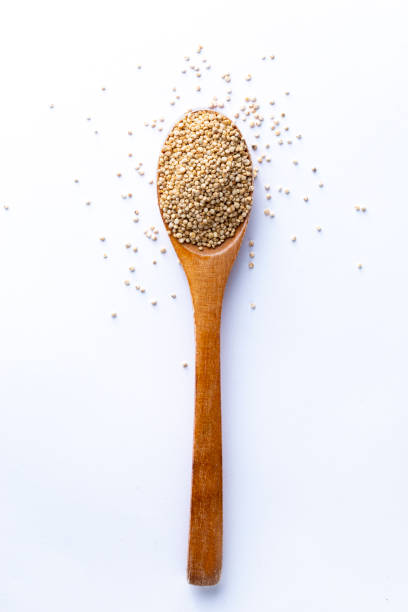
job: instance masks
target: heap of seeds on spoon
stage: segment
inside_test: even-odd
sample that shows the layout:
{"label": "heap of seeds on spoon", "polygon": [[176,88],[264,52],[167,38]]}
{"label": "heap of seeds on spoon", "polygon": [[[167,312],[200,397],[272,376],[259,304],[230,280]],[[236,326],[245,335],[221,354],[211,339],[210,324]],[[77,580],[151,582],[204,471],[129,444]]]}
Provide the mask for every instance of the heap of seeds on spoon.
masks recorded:
{"label": "heap of seeds on spoon", "polygon": [[[244,95],[237,104],[238,90],[253,84],[254,79],[251,73],[238,77],[228,72],[219,75],[228,88],[223,98],[212,97],[204,99],[206,76],[213,68],[203,55],[203,47],[199,46],[193,57],[186,56],[181,71],[186,85],[197,98],[195,106],[204,109],[199,112],[187,112],[171,131],[164,144],[162,132],[169,129],[174,119],[162,117],[143,121],[145,127],[158,137],[163,146],[159,164],[158,183],[162,213],[168,229],[181,242],[194,244],[200,249],[217,247],[226,239],[233,235],[248,213],[251,205],[253,179],[267,173],[272,160],[282,151],[295,149],[302,139],[302,133],[293,131],[288,122],[287,111],[281,105],[290,95],[290,91],[283,91],[280,96],[262,102],[253,95]],[[143,269],[136,263],[142,240],[148,240],[157,245],[158,255],[151,260],[153,266],[160,268],[160,258],[166,254],[166,248],[161,241],[159,228],[149,224],[142,229],[144,237],[135,244],[128,236],[138,234],[143,216],[136,207],[131,220],[134,224],[123,242],[124,248],[135,255],[135,262],[128,265],[126,277],[121,279],[122,286],[135,289],[141,294],[150,295],[150,289],[142,283]],[[276,217],[276,198],[294,198],[291,186],[280,185],[272,186],[266,180],[256,195],[258,213],[271,223]],[[148,168],[133,151],[127,151],[126,157],[138,179],[153,186],[156,168]],[[298,195],[303,204],[311,205],[314,197],[324,186],[316,166],[308,168],[308,189]],[[185,114],[186,106],[177,87],[173,85],[168,103],[172,116]],[[248,269],[253,270],[255,266],[254,240],[249,239]],[[137,193],[120,193],[121,200],[138,202]],[[102,258],[109,261],[109,239],[104,237]],[[116,168],[113,174],[120,184],[127,169]],[[254,167],[242,136],[235,123],[245,132]],[[294,169],[302,166],[297,154],[289,162]],[[274,55],[266,55],[261,58],[262,63],[276,62]],[[286,237],[295,246],[300,239],[295,233]],[[152,209],[156,204],[156,188],[151,191]],[[358,213],[366,213],[366,207],[359,204],[354,207]],[[318,235],[323,232],[321,224],[311,229]],[[109,88],[102,86],[100,96],[109,95]],[[151,306],[157,306],[159,300],[154,296],[150,297]],[[128,129],[129,142],[133,144],[133,129]],[[93,117],[87,116],[86,121],[93,127]],[[99,138],[100,131],[92,128],[93,134]],[[93,203],[90,199],[84,202],[89,208]],[[175,299],[177,295],[173,291],[168,297]],[[259,206],[259,199],[264,199],[264,205]],[[138,65],[136,70],[141,71],[143,66]],[[361,269],[363,264],[358,263],[356,268]],[[49,108],[55,112],[53,103]],[[232,84],[236,87],[233,95]]]}
{"label": "heap of seeds on spoon", "polygon": [[238,227],[245,219],[251,207],[253,187],[253,174],[250,156],[245,142],[239,131],[229,118],[213,111],[204,110],[189,113],[176,124],[167,138],[160,155],[158,173],[158,190],[160,207],[165,221],[169,229],[179,242],[195,245],[202,251],[204,247],[214,248],[220,245],[228,238],[233,237]]}

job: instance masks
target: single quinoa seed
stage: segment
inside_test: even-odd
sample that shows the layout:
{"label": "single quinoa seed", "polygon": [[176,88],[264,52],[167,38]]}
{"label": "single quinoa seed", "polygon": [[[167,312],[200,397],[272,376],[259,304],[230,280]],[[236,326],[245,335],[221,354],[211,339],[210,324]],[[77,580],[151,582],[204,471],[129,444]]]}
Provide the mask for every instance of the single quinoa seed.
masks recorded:
{"label": "single quinoa seed", "polygon": [[245,142],[237,127],[227,117],[215,112],[203,110],[188,113],[176,124],[166,140],[159,159],[158,178],[158,188],[159,202],[163,218],[169,230],[180,243],[189,243],[199,247],[215,248],[234,235],[239,225],[245,220],[252,206],[253,174],[250,156]]}

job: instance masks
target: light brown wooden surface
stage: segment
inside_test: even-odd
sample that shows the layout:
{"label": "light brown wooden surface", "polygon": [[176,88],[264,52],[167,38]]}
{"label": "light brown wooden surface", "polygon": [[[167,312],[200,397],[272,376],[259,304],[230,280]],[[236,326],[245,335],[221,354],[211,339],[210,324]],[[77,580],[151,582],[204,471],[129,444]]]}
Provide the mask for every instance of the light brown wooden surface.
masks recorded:
{"label": "light brown wooden surface", "polygon": [[248,217],[233,237],[217,248],[200,253],[196,247],[181,244],[171,235],[172,243],[184,268],[189,284],[194,308],[196,349],[196,372],[194,436],[189,546],[187,574],[189,582],[195,585],[207,586],[216,584],[220,577],[222,562],[222,541],[223,521],[222,498],[222,447],[220,369],[220,329],[222,305],[224,290],[230,271],[240,247],[247,223]]}

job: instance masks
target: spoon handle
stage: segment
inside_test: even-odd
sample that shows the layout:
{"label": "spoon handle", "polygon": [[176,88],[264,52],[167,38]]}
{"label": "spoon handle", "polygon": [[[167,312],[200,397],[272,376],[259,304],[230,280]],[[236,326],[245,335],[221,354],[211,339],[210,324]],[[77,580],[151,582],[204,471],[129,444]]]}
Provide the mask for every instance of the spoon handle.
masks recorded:
{"label": "spoon handle", "polygon": [[222,539],[223,521],[222,498],[222,441],[221,418],[220,369],[220,330],[222,299],[222,289],[217,296],[192,291],[195,313],[196,357],[196,380],[194,436],[191,505],[188,565],[188,579],[191,584],[205,586],[217,584],[220,576],[222,563]]}

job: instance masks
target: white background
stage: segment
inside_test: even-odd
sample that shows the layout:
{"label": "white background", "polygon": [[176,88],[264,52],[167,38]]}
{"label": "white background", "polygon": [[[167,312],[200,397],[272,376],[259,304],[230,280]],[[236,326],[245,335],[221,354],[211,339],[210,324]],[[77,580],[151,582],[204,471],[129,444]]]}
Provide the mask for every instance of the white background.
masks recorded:
{"label": "white background", "polygon": [[[0,13],[0,606],[2,612],[258,611],[263,612],[406,612],[408,605],[408,427],[406,375],[407,361],[407,170],[408,110],[406,13],[403,1],[282,1],[260,3],[182,2],[2,2]],[[276,100],[276,112],[285,111],[292,136],[301,131],[304,139],[279,148],[267,125],[260,142],[271,142],[271,164],[261,169],[247,236],[226,290],[222,328],[222,374],[225,524],[223,576],[217,588],[188,586],[185,576],[189,509],[194,383],[194,334],[191,304],[186,281],[159,220],[151,178],[165,131],[188,107],[206,105],[214,94],[224,99],[228,88],[219,75],[231,73],[232,102],[223,110],[232,115],[247,95]],[[197,64],[204,56],[212,66],[201,78],[181,74],[186,54]],[[265,218],[265,182],[271,184],[273,219]],[[166,120],[161,134],[142,123],[163,115]],[[157,243],[147,240],[142,231],[152,224],[161,229]],[[255,269],[249,271],[247,239],[255,240]],[[143,160],[147,176],[139,177],[132,167]],[[173,108],[169,105],[175,85],[181,98]],[[137,254],[123,248],[127,240],[140,248]],[[140,209],[140,224],[132,224],[133,208]],[[143,296],[133,288],[137,280],[147,289]],[[278,185],[291,188],[289,197],[278,193]],[[367,207],[366,214],[354,212],[356,203]],[[272,107],[261,108],[268,124]],[[194,54],[198,44],[204,45],[203,57]],[[243,127],[249,142],[254,142],[250,128]],[[260,60],[273,52],[277,60]]]}

